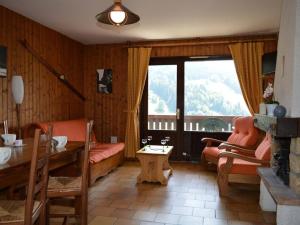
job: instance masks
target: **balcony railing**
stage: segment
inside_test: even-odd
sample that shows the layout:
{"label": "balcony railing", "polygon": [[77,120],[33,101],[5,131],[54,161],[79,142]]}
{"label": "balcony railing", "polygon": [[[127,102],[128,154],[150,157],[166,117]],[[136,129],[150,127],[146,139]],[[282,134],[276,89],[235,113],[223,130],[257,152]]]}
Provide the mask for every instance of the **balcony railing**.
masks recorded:
{"label": "balcony railing", "polygon": [[[192,131],[215,132],[231,132],[233,128],[233,123],[232,123],[234,116],[184,116],[184,131]],[[148,115],[148,130],[176,130],[176,124],[177,120],[175,115]]]}

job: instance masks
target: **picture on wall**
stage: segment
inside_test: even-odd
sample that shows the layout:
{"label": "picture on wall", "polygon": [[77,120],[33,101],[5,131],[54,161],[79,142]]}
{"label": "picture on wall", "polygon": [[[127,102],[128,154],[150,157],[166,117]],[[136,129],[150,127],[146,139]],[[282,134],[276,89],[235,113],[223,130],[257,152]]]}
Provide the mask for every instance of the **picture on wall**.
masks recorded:
{"label": "picture on wall", "polygon": [[3,46],[0,46],[0,77],[6,77],[7,75],[7,48]]}
{"label": "picture on wall", "polygon": [[108,94],[112,93],[112,69],[97,69],[97,91],[100,93],[104,93]]}

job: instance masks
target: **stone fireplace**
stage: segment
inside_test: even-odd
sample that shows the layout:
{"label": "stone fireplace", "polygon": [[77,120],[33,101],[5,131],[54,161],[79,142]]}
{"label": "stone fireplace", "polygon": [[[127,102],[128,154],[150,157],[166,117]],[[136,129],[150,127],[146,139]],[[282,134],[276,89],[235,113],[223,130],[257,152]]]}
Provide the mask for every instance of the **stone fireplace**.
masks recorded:
{"label": "stone fireplace", "polygon": [[300,118],[279,118],[263,115],[255,115],[255,126],[262,130],[266,132],[270,132],[272,136],[271,159],[271,167],[276,175],[281,178],[285,185],[289,185],[290,187],[295,193],[300,194]]}

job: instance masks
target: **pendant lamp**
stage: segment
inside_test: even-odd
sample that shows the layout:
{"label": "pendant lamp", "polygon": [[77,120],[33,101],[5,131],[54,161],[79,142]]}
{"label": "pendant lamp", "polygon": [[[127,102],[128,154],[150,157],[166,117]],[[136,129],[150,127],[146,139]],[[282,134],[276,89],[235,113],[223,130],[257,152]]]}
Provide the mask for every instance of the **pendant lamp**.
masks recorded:
{"label": "pendant lamp", "polygon": [[96,15],[96,18],[98,22],[110,25],[120,26],[132,24],[137,23],[140,19],[140,17],[129,10],[129,9],[122,5],[121,0],[115,0],[113,5],[104,11]]}

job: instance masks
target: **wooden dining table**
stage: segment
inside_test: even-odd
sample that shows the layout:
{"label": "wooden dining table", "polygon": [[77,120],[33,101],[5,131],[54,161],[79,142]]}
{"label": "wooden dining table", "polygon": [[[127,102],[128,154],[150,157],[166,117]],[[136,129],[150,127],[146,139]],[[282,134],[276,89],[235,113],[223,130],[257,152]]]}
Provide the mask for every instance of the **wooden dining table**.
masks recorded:
{"label": "wooden dining table", "polygon": [[[4,164],[0,164],[0,189],[20,184],[28,181],[31,160],[33,148],[33,139],[24,139],[23,142],[24,146],[20,147],[11,147],[11,155],[9,160]],[[51,149],[49,161],[49,171],[53,171],[65,166],[76,163],[77,163],[80,168],[81,153],[84,148],[84,142],[75,142],[71,141],[62,149]],[[42,143],[39,148],[43,148],[45,147]]]}

